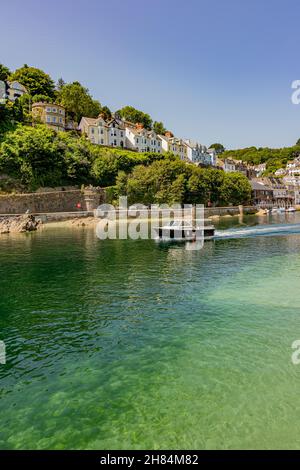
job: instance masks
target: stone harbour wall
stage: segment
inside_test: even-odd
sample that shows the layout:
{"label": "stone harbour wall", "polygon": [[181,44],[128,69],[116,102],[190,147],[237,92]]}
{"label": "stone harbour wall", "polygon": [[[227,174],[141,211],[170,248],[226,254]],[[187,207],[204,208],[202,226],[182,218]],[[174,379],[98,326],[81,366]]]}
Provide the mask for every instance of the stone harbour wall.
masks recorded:
{"label": "stone harbour wall", "polygon": [[53,191],[23,194],[18,194],[0,195],[0,215],[13,214],[24,214],[27,210],[32,213],[71,212],[92,211],[98,207],[98,205],[104,202],[105,196],[104,190],[98,189],[87,189],[82,191],[78,190]]}

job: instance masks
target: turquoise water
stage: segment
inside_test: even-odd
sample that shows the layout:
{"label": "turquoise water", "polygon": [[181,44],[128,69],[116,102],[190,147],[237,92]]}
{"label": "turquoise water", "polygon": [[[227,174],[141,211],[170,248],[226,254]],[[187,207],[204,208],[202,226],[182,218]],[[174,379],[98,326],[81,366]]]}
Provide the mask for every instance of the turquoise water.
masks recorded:
{"label": "turquoise water", "polygon": [[[0,236],[0,339],[5,341],[7,349],[7,365],[0,365],[0,449],[167,449],[300,448],[299,422],[300,414],[300,367],[291,363],[291,343],[300,337],[300,235],[288,235],[220,240],[206,243],[202,251],[186,251],[183,245],[159,244],[152,241],[99,241],[90,229],[45,229],[35,234]],[[238,226],[242,222],[234,219],[224,225]],[[258,219],[250,218],[244,223],[253,225]]]}

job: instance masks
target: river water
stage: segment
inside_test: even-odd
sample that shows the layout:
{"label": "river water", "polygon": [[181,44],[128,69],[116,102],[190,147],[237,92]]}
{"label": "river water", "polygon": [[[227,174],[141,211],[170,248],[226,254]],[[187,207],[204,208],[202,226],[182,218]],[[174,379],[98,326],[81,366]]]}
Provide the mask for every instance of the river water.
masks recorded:
{"label": "river water", "polygon": [[[292,342],[300,337],[300,233],[289,233],[243,236],[239,235],[207,242],[201,251],[187,251],[182,244],[159,244],[151,240],[98,240],[93,229],[45,229],[32,234],[4,235],[0,236],[0,339],[6,343],[7,364],[0,366],[0,449],[199,449],[300,448],[299,422],[300,416],[300,365],[292,365]],[[271,223],[287,224],[300,222],[298,213],[267,218],[225,219],[217,228],[233,232],[250,226],[258,229]]]}

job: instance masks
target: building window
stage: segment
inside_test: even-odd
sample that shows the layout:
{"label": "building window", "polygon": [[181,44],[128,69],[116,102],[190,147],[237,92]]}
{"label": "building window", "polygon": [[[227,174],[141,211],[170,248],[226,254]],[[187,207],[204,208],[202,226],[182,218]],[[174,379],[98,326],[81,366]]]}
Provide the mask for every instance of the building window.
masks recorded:
{"label": "building window", "polygon": [[104,144],[104,141],[102,137],[101,140],[101,144]]}
{"label": "building window", "polygon": [[51,112],[51,108],[48,107],[46,110],[47,112]]}
{"label": "building window", "polygon": [[60,124],[61,123],[63,122],[63,121],[61,117],[59,119]]}
{"label": "building window", "polygon": [[57,108],[52,108],[52,112],[55,113],[57,112]]}
{"label": "building window", "polygon": [[47,122],[51,122],[51,120],[50,116],[47,116]]}
{"label": "building window", "polygon": [[123,137],[123,131],[121,131],[120,134],[121,137]]}
{"label": "building window", "polygon": [[51,119],[53,120],[51,121],[56,123],[57,122],[56,117],[54,117]]}

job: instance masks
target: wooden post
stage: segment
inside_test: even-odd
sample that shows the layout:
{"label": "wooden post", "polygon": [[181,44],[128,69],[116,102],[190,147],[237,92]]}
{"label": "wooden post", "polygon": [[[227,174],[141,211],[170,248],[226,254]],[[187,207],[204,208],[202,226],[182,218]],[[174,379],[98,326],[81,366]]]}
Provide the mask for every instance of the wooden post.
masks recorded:
{"label": "wooden post", "polygon": [[196,205],[193,204],[192,207],[192,228],[195,229],[196,229],[197,224],[196,219]]}

